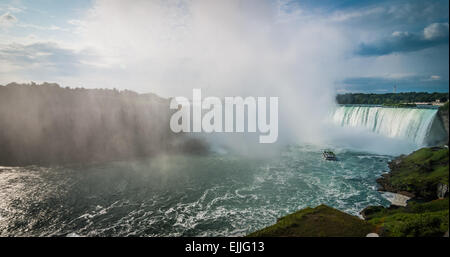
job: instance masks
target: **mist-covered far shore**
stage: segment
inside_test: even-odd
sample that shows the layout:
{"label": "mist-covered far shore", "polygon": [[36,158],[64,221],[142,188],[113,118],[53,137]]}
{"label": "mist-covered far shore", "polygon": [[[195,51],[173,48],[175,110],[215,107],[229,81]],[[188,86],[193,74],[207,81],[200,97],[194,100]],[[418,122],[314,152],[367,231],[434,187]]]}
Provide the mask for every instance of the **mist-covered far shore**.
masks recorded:
{"label": "mist-covered far shore", "polygon": [[119,160],[152,156],[160,153],[181,152],[197,153],[206,151],[207,146],[197,139],[190,138],[182,134],[175,134],[168,129],[170,116],[169,99],[162,98],[154,94],[140,94],[127,90],[122,91],[107,89],[64,88],[54,83],[47,83],[37,84],[33,83],[27,84],[10,83],[5,86],[0,85],[0,165],[12,166],[17,165],[83,163]]}

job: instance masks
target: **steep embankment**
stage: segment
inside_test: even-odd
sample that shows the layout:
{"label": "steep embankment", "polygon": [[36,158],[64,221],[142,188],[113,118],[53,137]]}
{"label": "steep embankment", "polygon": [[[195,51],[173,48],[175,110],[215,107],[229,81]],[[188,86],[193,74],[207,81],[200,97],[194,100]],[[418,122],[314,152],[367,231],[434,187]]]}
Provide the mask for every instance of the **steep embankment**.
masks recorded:
{"label": "steep embankment", "polygon": [[386,191],[405,194],[411,197],[427,200],[432,200],[438,198],[445,198],[448,194],[449,168],[449,152],[448,148],[443,148],[435,147],[433,148],[423,148],[418,150],[407,156],[401,156],[389,163],[391,172],[383,175],[377,182],[381,185],[380,191]]}
{"label": "steep embankment", "polygon": [[438,111],[438,114],[439,118],[443,125],[447,134],[447,136],[446,140],[443,141],[448,145],[449,139],[448,134],[449,136],[449,103],[448,101],[445,105],[440,107]]}
{"label": "steep embankment", "polygon": [[273,225],[247,235],[250,237],[325,237],[362,237],[375,230],[375,226],[355,216],[350,215],[325,205],[321,205],[314,208],[306,208],[281,218]]}
{"label": "steep embankment", "polygon": [[448,148],[423,148],[407,156],[401,156],[391,162],[390,167],[391,171],[378,180],[383,190],[408,195],[412,197],[406,207],[397,207],[393,206],[386,208],[379,206],[371,206],[364,209],[361,213],[369,223],[377,227],[377,232],[383,236],[441,236],[448,232],[449,224],[449,201],[448,197],[449,183],[449,152]]}
{"label": "steep embankment", "polygon": [[157,153],[175,151],[200,151],[204,148],[201,142],[193,141],[185,142],[186,138],[182,135],[172,133],[168,127],[170,116],[169,101],[152,94],[140,94],[130,91],[123,91],[100,89],[76,89],[62,88],[58,85],[45,83],[41,85],[32,84],[24,85],[13,83],[0,87],[0,165],[54,164],[80,162],[92,162],[151,156]]}
{"label": "steep embankment", "polygon": [[381,206],[372,206],[365,209],[362,213],[366,221],[376,227],[375,232],[381,236],[392,237],[416,237],[443,236],[449,228],[449,202],[448,197],[444,199],[438,199],[422,203],[412,201],[405,207],[398,207],[392,206],[388,208],[385,208]]}

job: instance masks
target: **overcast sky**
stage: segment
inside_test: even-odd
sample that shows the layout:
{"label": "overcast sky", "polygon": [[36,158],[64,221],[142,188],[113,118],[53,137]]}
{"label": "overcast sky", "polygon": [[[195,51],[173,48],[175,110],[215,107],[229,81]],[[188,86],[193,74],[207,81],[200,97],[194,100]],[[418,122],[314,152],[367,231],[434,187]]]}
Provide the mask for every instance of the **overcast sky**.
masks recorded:
{"label": "overcast sky", "polygon": [[155,1],[83,0],[76,1],[54,0],[0,0],[0,85],[12,82],[56,82],[65,87],[108,88],[129,89],[140,92],[152,92],[165,96],[187,94],[194,87],[204,88],[218,94],[241,92],[249,94],[256,89],[266,92],[274,92],[287,85],[305,90],[317,90],[326,89],[331,92],[392,92],[393,85],[397,85],[397,91],[409,91],[448,92],[449,80],[449,1],[331,1]]}

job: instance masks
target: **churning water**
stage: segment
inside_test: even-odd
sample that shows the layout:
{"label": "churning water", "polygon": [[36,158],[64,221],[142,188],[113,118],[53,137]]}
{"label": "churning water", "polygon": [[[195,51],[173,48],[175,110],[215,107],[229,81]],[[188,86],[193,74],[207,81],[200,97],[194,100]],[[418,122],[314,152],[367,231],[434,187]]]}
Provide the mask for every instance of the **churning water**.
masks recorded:
{"label": "churning water", "polygon": [[[24,167],[0,167],[0,236],[206,236],[240,236],[272,224],[280,217],[303,208],[326,204],[354,215],[369,205],[381,205],[386,206],[390,203],[377,190],[376,178],[389,169],[387,163],[393,156],[371,154],[356,150],[334,149],[340,161],[332,162],[323,160],[321,154],[323,149],[310,145],[286,147],[269,157],[248,157],[223,151],[219,154],[199,155],[161,155],[150,159],[90,165],[49,167],[32,166]],[[409,140],[419,146],[442,132],[434,128],[436,123],[436,110],[411,108],[389,108],[362,106],[340,106],[330,115],[334,123],[344,127],[363,128],[386,137]]]}
{"label": "churning water", "polygon": [[386,169],[391,157],[336,149],[339,162],[324,161],[321,156],[321,149],[311,146],[289,146],[271,158],[248,158],[231,154],[213,154],[206,156],[160,156],[152,159],[129,162],[118,162],[88,166],[44,167],[33,166],[23,167],[0,167],[0,236],[63,236],[68,235],[91,236],[240,236],[275,223],[277,218],[305,207],[326,204],[355,215],[368,205],[389,205],[377,190],[376,180]]}

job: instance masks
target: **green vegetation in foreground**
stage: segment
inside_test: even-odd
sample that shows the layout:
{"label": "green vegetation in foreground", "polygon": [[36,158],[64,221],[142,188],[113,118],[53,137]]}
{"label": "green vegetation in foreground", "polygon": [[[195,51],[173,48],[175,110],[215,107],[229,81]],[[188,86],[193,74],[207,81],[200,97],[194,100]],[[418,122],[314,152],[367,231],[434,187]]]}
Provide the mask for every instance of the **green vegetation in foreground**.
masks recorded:
{"label": "green vegetation in foreground", "polygon": [[387,176],[384,177],[385,181],[381,183],[382,185],[387,183],[389,187],[393,187],[397,191],[405,191],[413,193],[417,197],[428,199],[436,199],[437,187],[439,183],[448,185],[449,179],[449,152],[448,148],[422,148],[405,157],[402,157],[390,163],[391,173]]}
{"label": "green vegetation in foreground", "polygon": [[276,224],[255,232],[248,235],[248,237],[363,237],[374,230],[375,226],[355,216],[350,215],[325,205],[321,205],[314,208],[306,208],[289,215],[280,218]]}
{"label": "green vegetation in foreground", "polygon": [[379,206],[372,206],[364,210],[366,220],[377,228],[376,232],[382,236],[399,237],[415,237],[442,236],[449,229],[449,202],[448,198],[422,203],[412,202],[405,207],[391,208],[386,208]]}
{"label": "green vegetation in foreground", "polygon": [[411,193],[417,198],[427,199],[432,201],[420,203],[413,200],[408,202],[407,207],[394,207],[386,208],[379,206],[371,206],[362,211],[362,213],[366,220],[377,228],[377,232],[382,236],[403,237],[415,236],[413,237],[442,236],[449,228],[449,201],[448,197],[444,199],[436,199],[444,196],[444,192],[439,192],[443,195],[438,196],[438,185],[443,184],[448,185],[449,177],[449,152],[448,148],[441,148],[433,147],[420,149],[407,156],[400,157],[390,163],[391,172],[379,180],[380,184],[388,191],[398,192],[401,191]]}
{"label": "green vegetation in foreground", "polygon": [[407,92],[403,93],[395,93],[377,94],[351,93],[343,94],[339,94],[335,97],[338,104],[396,104],[403,103],[426,102],[432,102],[436,100],[440,100],[440,102],[444,102],[448,101],[449,97],[449,93],[437,93],[415,92]]}

